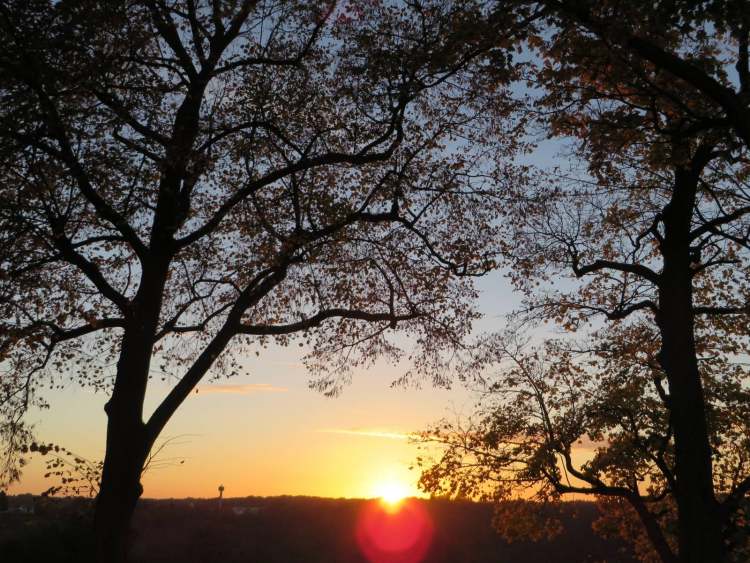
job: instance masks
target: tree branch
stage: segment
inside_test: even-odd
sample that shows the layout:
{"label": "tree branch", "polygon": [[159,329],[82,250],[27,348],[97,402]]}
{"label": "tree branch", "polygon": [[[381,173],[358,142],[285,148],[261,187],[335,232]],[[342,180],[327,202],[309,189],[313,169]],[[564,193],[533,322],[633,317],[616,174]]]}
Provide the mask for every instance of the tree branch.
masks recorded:
{"label": "tree branch", "polygon": [[746,145],[750,148],[750,111],[737,94],[701,69],[676,55],[663,49],[652,41],[636,35],[621,25],[614,26],[595,18],[583,3],[572,0],[553,0],[548,3],[564,14],[571,16],[606,41],[615,41],[625,48],[632,50],[636,54],[694,87],[720,106],[731,120],[733,126]]}
{"label": "tree branch", "polygon": [[693,313],[697,315],[712,315],[716,316],[721,315],[737,315],[750,313],[750,305],[746,305],[744,306],[699,306],[693,307]]}
{"label": "tree branch", "polygon": [[302,331],[319,325],[327,319],[338,318],[361,320],[372,322],[389,322],[392,328],[399,322],[417,318],[419,313],[413,313],[398,315],[392,312],[378,313],[337,308],[322,311],[299,322],[280,325],[250,325],[242,324],[238,330],[239,334],[258,335],[282,335]]}
{"label": "tree branch", "polygon": [[640,264],[632,264],[600,259],[586,265],[580,266],[577,254],[572,254],[572,269],[576,276],[580,278],[588,274],[603,270],[614,270],[633,274],[649,281],[655,285],[659,285],[659,275],[648,267]]}
{"label": "tree branch", "polygon": [[750,213],[750,206],[745,206],[735,210],[732,212],[721,216],[707,222],[692,231],[689,236],[691,241],[696,239],[707,233],[711,233],[719,235],[724,235],[717,228],[721,226],[732,222]]}
{"label": "tree branch", "polygon": [[147,435],[152,443],[175,412],[210,368],[232,339],[238,332],[242,316],[247,309],[257,303],[280,283],[284,280],[287,274],[287,267],[286,263],[276,268],[262,271],[248,284],[234,303],[222,327],[204,349],[192,365],[155,410],[146,424]]}

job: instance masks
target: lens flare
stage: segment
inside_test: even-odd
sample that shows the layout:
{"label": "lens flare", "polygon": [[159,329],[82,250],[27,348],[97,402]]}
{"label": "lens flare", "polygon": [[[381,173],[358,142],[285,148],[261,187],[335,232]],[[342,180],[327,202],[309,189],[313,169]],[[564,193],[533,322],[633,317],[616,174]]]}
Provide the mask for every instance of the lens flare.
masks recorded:
{"label": "lens flare", "polygon": [[434,529],[430,518],[422,503],[415,499],[400,499],[395,505],[385,502],[368,502],[359,517],[356,529],[357,542],[363,554],[370,563],[420,563],[427,553],[432,539]]}

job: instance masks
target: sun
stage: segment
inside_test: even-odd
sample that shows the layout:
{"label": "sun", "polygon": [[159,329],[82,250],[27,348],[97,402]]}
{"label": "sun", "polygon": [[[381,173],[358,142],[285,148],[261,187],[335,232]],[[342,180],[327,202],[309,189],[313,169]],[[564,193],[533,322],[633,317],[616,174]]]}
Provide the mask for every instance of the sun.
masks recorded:
{"label": "sun", "polygon": [[402,483],[395,481],[387,481],[377,485],[375,489],[377,495],[385,506],[391,508],[397,508],[402,501],[409,495],[409,487]]}

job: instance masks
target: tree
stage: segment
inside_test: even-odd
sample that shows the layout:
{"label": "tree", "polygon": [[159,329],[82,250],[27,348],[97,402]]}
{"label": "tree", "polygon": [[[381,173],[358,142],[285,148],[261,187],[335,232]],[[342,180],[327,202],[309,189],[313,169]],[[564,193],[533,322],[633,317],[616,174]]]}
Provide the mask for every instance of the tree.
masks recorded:
{"label": "tree", "polygon": [[[639,58],[671,76],[677,83],[686,85],[707,104],[715,108],[718,119],[732,128],[746,146],[750,146],[750,38],[750,4],[745,0],[711,0],[702,2],[666,0],[658,2],[600,3],[583,0],[550,0],[541,2],[549,11],[562,19],[562,25],[580,26],[611,47]],[[706,55],[713,55],[712,64],[706,64]]]}
{"label": "tree", "polygon": [[[568,341],[548,341],[536,347],[512,332],[482,340],[470,368],[487,373],[486,385],[472,417],[442,421],[422,434],[421,488],[440,496],[477,498],[496,503],[495,527],[507,540],[548,538],[561,532],[560,513],[553,509],[566,495],[595,497],[603,512],[594,527],[601,533],[620,536],[630,543],[641,561],[677,561],[677,510],[672,489],[675,479],[674,446],[670,435],[669,414],[655,388],[653,360],[658,350],[658,338],[647,322],[627,328],[628,334],[608,330],[576,347]],[[746,519],[748,504],[739,493],[742,477],[748,475],[748,394],[733,379],[723,381],[727,363],[714,361],[709,369],[711,403],[718,406],[712,414],[717,426],[711,438],[718,461],[714,472],[718,491],[734,491],[733,501],[725,496],[728,561],[745,561],[749,547]]]}
{"label": "tree", "polygon": [[[471,121],[485,106],[481,96],[470,97],[456,85],[484,79],[467,64],[481,53],[493,53],[482,38],[514,31],[510,18],[491,25],[481,15],[482,3],[426,2],[393,7],[374,1],[348,6],[301,0],[209,2],[150,0],[132,2],[9,0],[0,2],[0,26],[4,47],[0,59],[0,322],[4,425],[11,455],[23,439],[22,412],[43,401],[43,389],[70,381],[109,393],[106,450],[94,521],[99,561],[123,560],[127,527],[141,492],[140,475],[156,438],[202,377],[236,373],[241,354],[261,350],[271,339],[286,345],[295,334],[311,345],[311,365],[323,390],[334,393],[348,369],[382,355],[396,360],[402,354],[388,334],[401,327],[414,345],[418,372],[440,374],[441,352],[457,345],[472,320],[470,277],[491,267],[494,212],[475,166],[481,162],[482,143],[472,143]],[[175,383],[160,405],[144,421],[143,401],[156,367]],[[514,72],[497,49],[491,60]],[[493,35],[481,32],[487,24],[497,27]]]}
{"label": "tree", "polygon": [[[506,250],[510,277],[527,296],[526,318],[556,322],[568,330],[590,332],[589,341],[577,346],[555,344],[545,367],[537,366],[538,357],[512,353],[514,367],[503,373],[491,396],[503,388],[515,393],[495,408],[482,407],[479,426],[467,432],[450,426],[436,436],[448,445],[448,454],[423,477],[427,490],[444,491],[439,479],[475,487],[485,474],[501,498],[512,493],[503,472],[522,464],[521,483],[545,481],[540,493],[580,492],[625,498],[636,512],[662,561],[722,561],[744,557],[738,546],[731,547],[750,488],[747,371],[739,360],[747,347],[749,217],[748,151],[741,111],[733,112],[699,81],[678,73],[686,65],[728,93],[734,84],[726,58],[736,46],[737,89],[732,96],[747,107],[747,26],[720,3],[709,3],[694,11],[685,3],[624,3],[548,2],[549,26],[532,43],[540,59],[530,81],[542,92],[536,109],[550,136],[567,139],[574,147],[571,170],[537,174],[536,187],[517,194],[517,205],[508,207],[507,221],[515,223]],[[576,467],[570,449],[580,439],[595,441],[594,458]],[[676,541],[672,543],[662,510],[676,512]],[[659,53],[679,53],[680,64],[639,46],[658,45]],[[503,338],[493,355],[508,359]],[[567,483],[565,473],[576,478],[579,484]],[[576,348],[584,358],[569,357]]]}

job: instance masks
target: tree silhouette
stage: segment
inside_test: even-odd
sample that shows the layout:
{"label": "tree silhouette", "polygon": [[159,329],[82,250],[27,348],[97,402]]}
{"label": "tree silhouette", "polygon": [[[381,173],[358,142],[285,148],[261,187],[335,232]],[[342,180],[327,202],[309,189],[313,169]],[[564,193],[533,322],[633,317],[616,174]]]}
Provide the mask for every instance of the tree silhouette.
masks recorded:
{"label": "tree silhouette", "polygon": [[[669,74],[676,84],[686,85],[704,103],[714,107],[716,118],[734,129],[735,133],[746,145],[750,147],[750,107],[747,99],[750,88],[750,6],[746,0],[695,2],[688,1],[634,2],[602,5],[595,2],[572,0],[548,0],[540,3],[563,19],[563,24],[581,26],[611,48],[641,59],[660,71]],[[706,56],[715,58],[707,64]]]}
{"label": "tree silhouette", "polygon": [[[210,2],[151,0],[140,2],[9,0],[0,3],[0,26],[4,47],[0,59],[0,244],[0,358],[7,370],[3,377],[4,438],[12,455],[24,438],[21,414],[43,400],[43,389],[73,382],[107,392],[107,443],[95,520],[99,561],[122,561],[127,527],[141,492],[140,475],[155,441],[171,417],[203,377],[237,373],[241,355],[300,334],[311,347],[310,363],[322,390],[333,393],[350,368],[384,355],[396,360],[401,353],[388,332],[401,327],[412,343],[418,371],[440,377],[441,353],[456,345],[470,327],[472,287],[461,280],[489,269],[493,252],[491,196],[473,171],[487,145],[472,139],[471,124],[485,101],[458,88],[457,84],[484,80],[481,71],[470,75],[467,63],[486,50],[484,27],[480,3],[427,2],[396,8],[366,1],[352,11],[333,2],[243,0]],[[144,421],[143,405],[150,379],[156,375],[174,382],[166,397]],[[512,136],[502,150],[513,151]]]}
{"label": "tree silhouette", "polygon": [[[483,474],[490,489],[501,496],[511,495],[512,476],[502,477],[502,470],[524,466],[520,483],[547,481],[540,494],[578,492],[621,497],[631,504],[662,561],[718,562],[747,554],[735,543],[750,485],[747,372],[739,356],[747,347],[750,188],[746,130],[748,58],[746,3],[604,3],[543,2],[552,17],[529,46],[539,55],[529,80],[541,93],[533,110],[549,135],[572,142],[571,167],[543,173],[517,194],[517,206],[508,205],[507,263],[511,277],[527,297],[525,319],[553,321],[571,332],[586,331],[589,337],[581,343],[553,344],[544,352],[521,353],[502,336],[496,346],[485,342],[484,362],[509,362],[475,426],[438,431],[437,440],[447,442],[447,456],[424,476],[427,489],[442,491],[440,481],[480,489]],[[570,450],[578,440],[595,441],[594,460],[577,466]],[[671,517],[676,517],[677,538],[671,537]]]}

